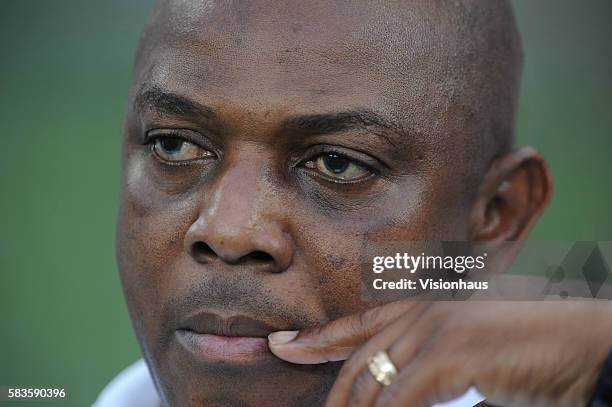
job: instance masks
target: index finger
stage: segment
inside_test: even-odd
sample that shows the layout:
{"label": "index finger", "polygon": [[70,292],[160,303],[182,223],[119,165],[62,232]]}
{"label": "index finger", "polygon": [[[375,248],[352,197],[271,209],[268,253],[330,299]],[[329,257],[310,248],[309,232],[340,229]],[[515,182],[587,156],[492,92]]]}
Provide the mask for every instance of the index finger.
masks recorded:
{"label": "index finger", "polygon": [[413,301],[401,300],[366,310],[362,312],[337,319],[319,327],[311,328],[300,331],[282,331],[271,333],[268,338],[268,343],[271,351],[278,357],[289,362],[301,364],[314,364],[345,360],[351,355],[356,348],[360,346],[394,320],[412,311],[415,305]]}

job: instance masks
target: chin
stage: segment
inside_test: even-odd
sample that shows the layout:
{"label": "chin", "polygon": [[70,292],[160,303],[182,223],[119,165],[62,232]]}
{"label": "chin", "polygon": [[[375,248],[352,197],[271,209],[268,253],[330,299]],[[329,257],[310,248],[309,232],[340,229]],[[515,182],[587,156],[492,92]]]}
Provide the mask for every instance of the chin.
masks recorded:
{"label": "chin", "polygon": [[342,363],[329,363],[317,365],[295,365],[278,359],[254,364],[240,364],[220,362],[205,363],[169,358],[167,363],[161,365],[151,364],[157,386],[161,396],[167,406],[224,406],[228,407],[241,406],[272,406],[279,407],[322,406],[329,391],[341,367]]}

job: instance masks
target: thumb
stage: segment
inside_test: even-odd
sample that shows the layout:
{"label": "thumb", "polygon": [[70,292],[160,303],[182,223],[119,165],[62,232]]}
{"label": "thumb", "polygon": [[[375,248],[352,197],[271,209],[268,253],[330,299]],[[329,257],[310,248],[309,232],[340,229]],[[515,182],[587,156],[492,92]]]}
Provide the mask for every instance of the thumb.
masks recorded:
{"label": "thumb", "polygon": [[336,319],[321,326],[298,331],[282,331],[271,333],[268,337],[268,343],[271,351],[278,357],[289,362],[300,364],[315,364],[336,361],[346,360],[356,348],[360,346],[390,323],[413,308],[415,302],[405,301],[398,301],[369,309],[360,313]]}

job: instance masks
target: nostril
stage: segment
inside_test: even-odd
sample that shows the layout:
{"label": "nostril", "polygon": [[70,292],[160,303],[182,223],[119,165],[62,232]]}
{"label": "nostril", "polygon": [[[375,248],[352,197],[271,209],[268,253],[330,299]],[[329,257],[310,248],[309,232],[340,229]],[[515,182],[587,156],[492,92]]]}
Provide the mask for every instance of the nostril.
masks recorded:
{"label": "nostril", "polygon": [[261,263],[266,263],[273,262],[274,258],[269,254],[263,251],[254,251],[244,256],[239,260],[242,261],[251,261]]}
{"label": "nostril", "polygon": [[222,258],[225,263],[232,264],[255,263],[257,264],[274,263],[274,257],[268,253],[264,251],[255,250],[245,255],[241,256],[237,253],[231,251],[224,253],[218,253],[209,245],[203,241],[196,241],[191,244],[190,251],[191,256],[197,261],[208,263],[218,256]]}
{"label": "nostril", "polygon": [[216,256],[215,252],[214,251],[209,245],[202,241],[198,241],[194,243],[193,243],[191,248],[192,252],[192,255],[197,258],[208,258]]}

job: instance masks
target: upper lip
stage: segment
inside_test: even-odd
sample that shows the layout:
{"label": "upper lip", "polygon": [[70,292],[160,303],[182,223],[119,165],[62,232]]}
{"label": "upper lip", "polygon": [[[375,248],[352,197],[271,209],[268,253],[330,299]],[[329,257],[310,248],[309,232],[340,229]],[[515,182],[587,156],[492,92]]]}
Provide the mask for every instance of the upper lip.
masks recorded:
{"label": "upper lip", "polygon": [[182,321],[179,325],[179,330],[188,330],[200,334],[207,334],[232,337],[260,337],[265,338],[272,332],[280,330],[264,322],[244,315],[236,315],[224,317],[214,313],[207,312],[203,312],[191,316]]}

